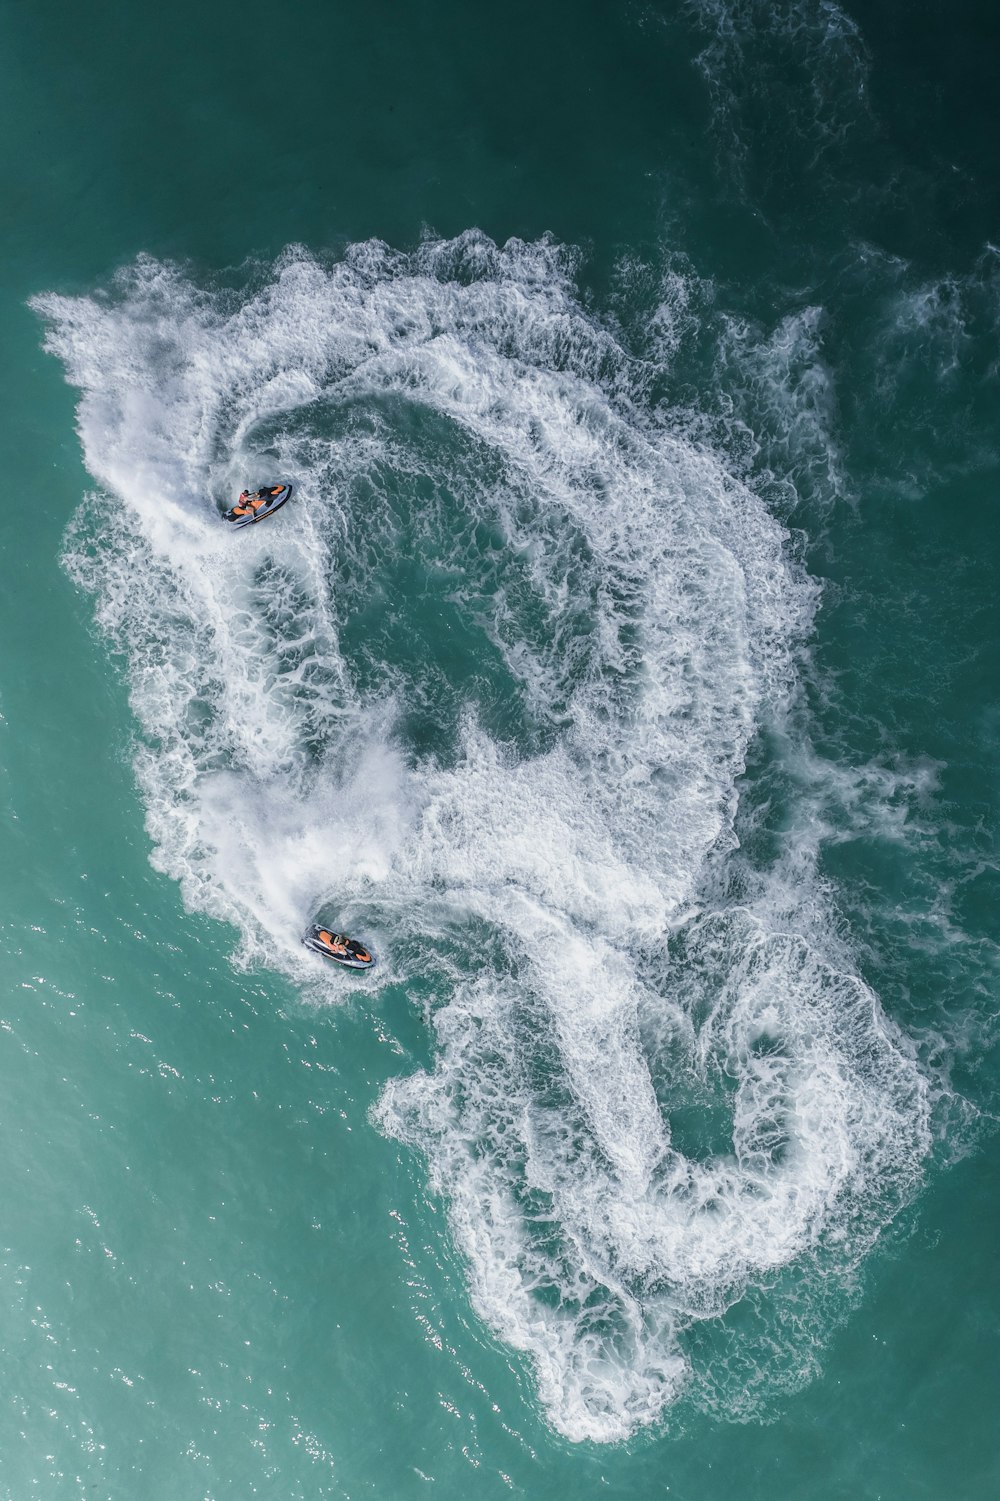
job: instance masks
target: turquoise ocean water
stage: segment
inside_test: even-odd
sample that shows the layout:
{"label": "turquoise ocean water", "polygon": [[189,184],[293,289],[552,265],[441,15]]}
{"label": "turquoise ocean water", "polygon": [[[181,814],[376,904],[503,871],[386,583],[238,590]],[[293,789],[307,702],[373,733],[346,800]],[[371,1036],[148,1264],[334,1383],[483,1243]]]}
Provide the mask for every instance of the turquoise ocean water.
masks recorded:
{"label": "turquoise ocean water", "polygon": [[[979,1501],[1000,1491],[997,1254],[998,628],[1000,284],[996,18],[985,4],[840,7],[829,0],[693,0],[689,5],[189,4],[152,12],[0,3],[4,112],[0,409],[7,459],[0,726],[4,841],[0,880],[2,1187],[0,1493],[6,1501],[472,1497]],[[380,960],[371,976],[331,974],[298,943],[316,913],[369,939]],[[217,518],[241,487],[290,479],[294,500],[267,526],[232,535]]]}

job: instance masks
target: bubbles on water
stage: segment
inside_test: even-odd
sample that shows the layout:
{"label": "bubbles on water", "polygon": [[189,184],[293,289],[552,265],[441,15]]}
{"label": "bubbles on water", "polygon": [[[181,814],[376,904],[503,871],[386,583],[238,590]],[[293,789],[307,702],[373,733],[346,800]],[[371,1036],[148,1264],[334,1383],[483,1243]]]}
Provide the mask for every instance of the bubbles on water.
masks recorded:
{"label": "bubbles on water", "polygon": [[800,191],[825,158],[837,153],[857,132],[869,128],[867,91],[870,57],[860,30],[848,13],[831,0],[779,0],[778,4],[757,0],[693,0],[689,11],[706,42],[696,61],[709,90],[715,127],[726,167],[740,181],[755,171],[782,181],[786,195],[788,167],[794,166]]}
{"label": "bubbles on water", "polygon": [[810,306],[787,316],[768,334],[740,320],[725,319],[716,377],[719,388],[736,400],[738,416],[747,424],[756,486],[780,514],[788,514],[803,503],[811,504],[814,515],[848,495],[837,439],[837,400],[835,379],[823,349],[824,316],[821,308]]}
{"label": "bubbles on water", "polygon": [[[709,447],[649,405],[656,373],[697,323],[697,299],[668,276],[658,325],[639,360],[576,297],[573,254],[552,243],[497,245],[475,232],[403,255],[369,242],[329,265],[293,248],[246,293],[198,288],[178,270],[141,259],[107,298],[39,300],[53,348],[82,392],[79,421],[88,468],[103,487],[70,528],[66,566],[96,597],[99,622],[126,657],[140,737],[135,759],[156,863],[181,882],[186,902],[239,928],[241,961],[269,963],[310,984],[321,971],[297,939],[321,908],[374,943],[382,965],[363,984],[432,978],[435,1065],[389,1085],[374,1110],[379,1126],[422,1151],[468,1267],[473,1305],[498,1336],[530,1356],[549,1421],[570,1438],[622,1439],[689,1390],[706,1393],[703,1329],[749,1299],[763,1325],[781,1317],[776,1285],[794,1267],[802,1307],[831,1274],[852,1268],[915,1184],[928,1139],[927,1085],[837,936],[812,852],[756,872],[737,853],[736,819],[747,753],[761,725],[786,726],[816,595],[773,515]],[[789,437],[810,465],[830,406],[813,323],[806,314],[771,341],[787,375],[773,389],[795,409]],[[234,537],[217,513],[240,487],[276,478],[296,486],[280,517]],[[430,972],[419,942],[448,932],[448,955]]]}

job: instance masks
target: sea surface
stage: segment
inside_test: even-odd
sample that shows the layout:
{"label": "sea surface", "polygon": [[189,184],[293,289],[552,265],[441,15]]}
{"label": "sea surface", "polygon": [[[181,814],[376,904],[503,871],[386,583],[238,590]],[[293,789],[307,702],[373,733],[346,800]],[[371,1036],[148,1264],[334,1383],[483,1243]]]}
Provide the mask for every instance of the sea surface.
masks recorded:
{"label": "sea surface", "polygon": [[[984,0],[898,5],[802,0],[504,4],[180,0],[161,8],[1,3],[0,421],[5,459],[0,704],[0,1497],[46,1501],[490,1501],[986,1501],[999,1495],[1000,509],[1000,24]],[[333,971],[299,942],[315,917],[370,942],[379,963],[365,976]],[[268,524],[235,534],[219,518],[241,488],[281,479],[295,493]]]}

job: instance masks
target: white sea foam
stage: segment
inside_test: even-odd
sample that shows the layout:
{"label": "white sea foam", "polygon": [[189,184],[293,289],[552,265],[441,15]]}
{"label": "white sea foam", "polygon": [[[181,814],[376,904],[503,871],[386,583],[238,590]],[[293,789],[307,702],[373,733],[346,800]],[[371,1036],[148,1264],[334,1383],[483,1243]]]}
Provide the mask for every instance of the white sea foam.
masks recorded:
{"label": "white sea foam", "polygon": [[[782,721],[816,596],[773,517],[718,459],[643,411],[647,377],[574,297],[571,258],[552,244],[497,246],[473,233],[402,256],[372,242],[331,266],[291,249],[255,293],[203,291],[176,270],[142,259],[106,298],[39,298],[53,349],[82,393],[78,420],[88,468],[102,487],[75,520],[66,550],[70,572],[97,593],[99,620],[126,655],[141,737],[136,760],[157,864],[181,881],[186,902],[240,928],[239,954],[339,992],[297,941],[318,907],[363,927],[383,959],[369,986],[430,966],[411,936],[449,934],[455,957],[436,966],[435,1067],[389,1085],[374,1112],[379,1125],[423,1151],[468,1268],[473,1305],[501,1338],[531,1356],[548,1419],[569,1438],[619,1439],[657,1417],[689,1380],[688,1334],[788,1267],[827,1272],[853,1265],[911,1188],[928,1141],[926,1086],[835,936],[813,855],[746,886],[740,902],[724,897],[745,750],[760,723]],[[285,516],[235,537],[220,525],[215,504],[272,475],[297,486]],[[402,591],[392,570],[412,565],[451,622],[421,653],[422,601]],[[725,1121],[722,1140],[683,1144],[674,1118],[685,1103]],[[425,746],[410,724],[429,707],[439,735]],[[505,732],[486,723],[499,694]]]}
{"label": "white sea foam", "polygon": [[837,404],[835,380],[823,352],[824,315],[820,307],[810,306],[785,317],[767,334],[740,320],[726,319],[719,347],[717,381],[754,436],[750,443],[757,486],[765,489],[771,503],[788,513],[802,501],[812,502],[814,510],[845,497],[847,491],[837,439]]}

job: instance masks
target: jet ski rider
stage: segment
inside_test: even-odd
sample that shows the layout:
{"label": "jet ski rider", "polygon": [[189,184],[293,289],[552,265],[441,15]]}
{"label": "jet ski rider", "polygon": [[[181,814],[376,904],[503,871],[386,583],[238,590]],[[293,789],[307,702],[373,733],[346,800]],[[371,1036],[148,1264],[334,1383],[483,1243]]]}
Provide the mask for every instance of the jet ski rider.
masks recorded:
{"label": "jet ski rider", "polygon": [[354,958],[367,963],[371,957],[367,950],[356,941],[349,938],[345,935],[331,933],[324,929],[320,929],[315,935],[324,947],[336,956]]}
{"label": "jet ski rider", "polygon": [[256,515],[261,508],[272,498],[280,494],[284,486],[278,485],[271,487],[264,487],[252,493],[246,490],[241,493],[239,499],[232,512],[233,516],[243,516],[249,513]]}

